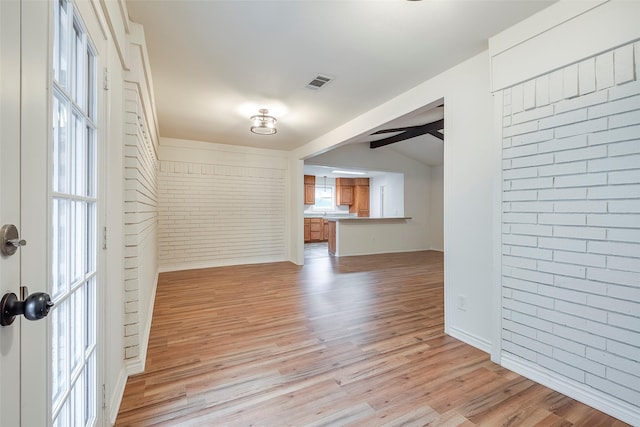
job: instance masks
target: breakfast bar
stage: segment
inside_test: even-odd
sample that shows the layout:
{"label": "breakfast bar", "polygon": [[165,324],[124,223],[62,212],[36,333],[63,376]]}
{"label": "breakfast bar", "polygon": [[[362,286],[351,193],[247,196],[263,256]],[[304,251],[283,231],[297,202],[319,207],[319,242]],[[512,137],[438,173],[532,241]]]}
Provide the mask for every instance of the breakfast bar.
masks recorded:
{"label": "breakfast bar", "polygon": [[412,237],[411,217],[352,217],[328,217],[329,235],[328,249],[330,254],[337,256],[349,256],[412,251],[419,250]]}

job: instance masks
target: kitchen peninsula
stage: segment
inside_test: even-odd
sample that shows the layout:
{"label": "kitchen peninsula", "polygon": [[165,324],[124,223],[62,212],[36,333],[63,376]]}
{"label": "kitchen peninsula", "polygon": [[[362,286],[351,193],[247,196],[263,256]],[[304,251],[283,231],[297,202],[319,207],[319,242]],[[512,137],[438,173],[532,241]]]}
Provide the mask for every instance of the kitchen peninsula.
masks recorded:
{"label": "kitchen peninsula", "polygon": [[338,256],[349,256],[412,251],[422,249],[413,245],[414,240],[410,236],[413,231],[409,224],[412,217],[351,217],[328,217],[328,247],[329,253]]}

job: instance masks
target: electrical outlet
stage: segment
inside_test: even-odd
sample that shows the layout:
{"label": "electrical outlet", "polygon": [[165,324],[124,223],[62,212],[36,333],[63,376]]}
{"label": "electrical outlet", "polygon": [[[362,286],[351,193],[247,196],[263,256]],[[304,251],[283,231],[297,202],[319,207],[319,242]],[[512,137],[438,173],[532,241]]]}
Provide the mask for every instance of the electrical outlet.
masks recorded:
{"label": "electrical outlet", "polygon": [[458,295],[458,309],[462,311],[466,311],[467,307],[467,297],[464,295]]}

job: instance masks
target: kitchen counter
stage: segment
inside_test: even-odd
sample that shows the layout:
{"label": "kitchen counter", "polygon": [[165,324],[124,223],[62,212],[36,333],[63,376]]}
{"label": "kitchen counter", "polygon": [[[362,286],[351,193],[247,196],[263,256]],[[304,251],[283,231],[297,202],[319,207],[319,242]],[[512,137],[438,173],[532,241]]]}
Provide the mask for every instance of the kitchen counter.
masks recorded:
{"label": "kitchen counter", "polygon": [[350,217],[334,217],[328,216],[325,218],[329,221],[364,221],[387,222],[391,222],[401,220],[409,220],[413,217],[354,217],[356,216]]}
{"label": "kitchen counter", "polygon": [[329,232],[328,239],[328,251],[337,257],[346,256],[416,251],[424,249],[424,236],[418,232],[419,226],[409,217],[347,217],[337,218],[328,217]]}

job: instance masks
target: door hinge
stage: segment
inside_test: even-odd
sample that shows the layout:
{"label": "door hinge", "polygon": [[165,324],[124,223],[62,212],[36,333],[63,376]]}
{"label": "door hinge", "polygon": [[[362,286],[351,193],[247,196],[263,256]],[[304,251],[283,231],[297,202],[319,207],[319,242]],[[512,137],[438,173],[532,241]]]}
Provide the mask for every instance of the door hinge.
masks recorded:
{"label": "door hinge", "polygon": [[107,226],[103,227],[103,242],[102,249],[107,249]]}
{"label": "door hinge", "polygon": [[103,73],[103,89],[105,90],[109,90],[109,79],[108,70],[105,66]]}
{"label": "door hinge", "polygon": [[106,409],[106,388],[105,384],[102,384],[102,409]]}

